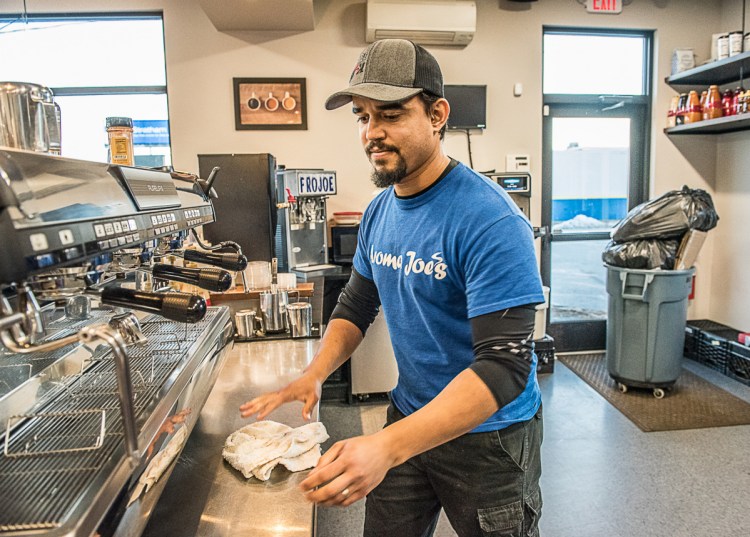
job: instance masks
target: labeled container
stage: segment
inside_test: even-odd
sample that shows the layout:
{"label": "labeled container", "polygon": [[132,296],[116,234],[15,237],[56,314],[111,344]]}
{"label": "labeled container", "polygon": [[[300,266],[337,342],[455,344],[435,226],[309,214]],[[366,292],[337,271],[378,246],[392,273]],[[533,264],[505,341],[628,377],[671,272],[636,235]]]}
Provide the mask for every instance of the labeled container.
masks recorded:
{"label": "labeled container", "polygon": [[607,328],[607,363],[609,375],[618,383],[619,390],[626,392],[629,386],[653,389],[654,396],[661,399],[665,394],[664,388],[670,388],[681,374],[688,301],[695,269],[676,271],[626,269],[605,264],[607,270],[608,315]]}
{"label": "labeled container", "polygon": [[679,95],[677,109],[675,115],[675,121],[676,125],[681,125],[685,123],[685,118],[687,111],[688,97],[688,93],[683,93]]}
{"label": "labeled container", "polygon": [[679,95],[674,95],[670,101],[670,105],[667,116],[667,128],[676,127],[676,119],[680,97]]}
{"label": "labeled container", "polygon": [[684,118],[684,123],[688,124],[700,122],[702,119],[702,109],[697,91],[691,90],[689,93],[686,111]]}
{"label": "labeled container", "polygon": [[717,85],[710,85],[703,108],[703,119],[715,119],[723,116],[722,99]]}
{"label": "labeled container", "polygon": [[133,123],[131,118],[127,117],[106,117],[106,130],[108,135],[109,149],[108,159],[110,163],[127,166],[134,166],[133,131]]}
{"label": "labeled container", "polygon": [[717,42],[717,60],[725,59],[729,57],[729,33],[719,35]]}
{"label": "labeled container", "polygon": [[735,114],[733,103],[734,93],[732,89],[726,89],[722,95],[722,110],[723,116],[730,116]]}
{"label": "labeled container", "polygon": [[740,31],[730,32],[728,37],[729,57],[741,54],[743,50],[743,33]]}

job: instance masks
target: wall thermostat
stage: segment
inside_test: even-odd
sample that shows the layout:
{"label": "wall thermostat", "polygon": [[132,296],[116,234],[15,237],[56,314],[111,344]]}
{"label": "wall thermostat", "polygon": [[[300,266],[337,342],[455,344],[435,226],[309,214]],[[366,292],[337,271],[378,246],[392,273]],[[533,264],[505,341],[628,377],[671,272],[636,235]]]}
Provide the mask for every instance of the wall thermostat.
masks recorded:
{"label": "wall thermostat", "polygon": [[530,159],[529,155],[506,155],[506,172],[530,172]]}

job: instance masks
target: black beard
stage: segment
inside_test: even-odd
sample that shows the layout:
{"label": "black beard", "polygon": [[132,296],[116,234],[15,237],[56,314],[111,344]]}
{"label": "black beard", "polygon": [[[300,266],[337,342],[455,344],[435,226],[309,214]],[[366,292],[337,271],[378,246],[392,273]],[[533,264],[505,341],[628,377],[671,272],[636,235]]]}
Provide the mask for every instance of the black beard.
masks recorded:
{"label": "black beard", "polygon": [[398,162],[396,168],[392,170],[381,170],[373,169],[371,176],[371,179],[377,188],[386,188],[392,185],[398,184],[403,180],[407,173],[406,162],[399,156]]}

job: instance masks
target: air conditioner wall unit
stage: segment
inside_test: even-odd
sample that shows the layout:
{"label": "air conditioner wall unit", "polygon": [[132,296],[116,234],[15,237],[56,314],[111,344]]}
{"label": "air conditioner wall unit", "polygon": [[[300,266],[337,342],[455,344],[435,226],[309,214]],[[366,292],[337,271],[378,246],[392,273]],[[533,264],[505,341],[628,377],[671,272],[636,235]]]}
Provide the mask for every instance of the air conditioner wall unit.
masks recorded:
{"label": "air conditioner wall unit", "polygon": [[476,31],[476,2],[468,0],[367,0],[366,39],[368,43],[387,38],[397,38],[408,39],[423,45],[441,45],[464,46],[471,42]]}

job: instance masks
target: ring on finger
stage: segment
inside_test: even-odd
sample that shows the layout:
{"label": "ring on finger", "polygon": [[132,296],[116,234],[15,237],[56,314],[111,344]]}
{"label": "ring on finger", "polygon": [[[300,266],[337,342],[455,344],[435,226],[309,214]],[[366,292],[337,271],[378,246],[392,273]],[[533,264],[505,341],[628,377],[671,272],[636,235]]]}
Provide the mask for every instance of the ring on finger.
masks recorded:
{"label": "ring on finger", "polygon": [[345,498],[350,494],[350,490],[347,488],[346,488],[342,490],[340,494]]}

